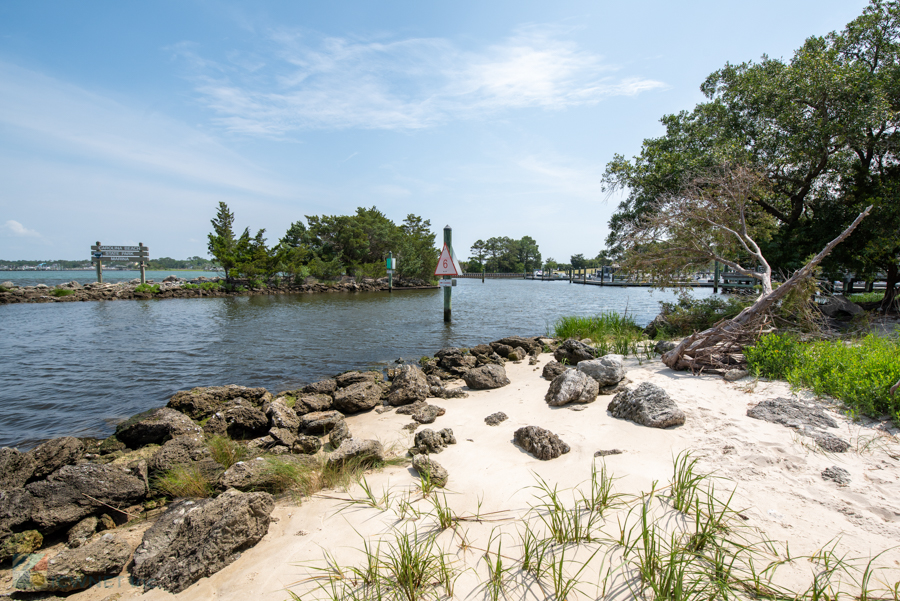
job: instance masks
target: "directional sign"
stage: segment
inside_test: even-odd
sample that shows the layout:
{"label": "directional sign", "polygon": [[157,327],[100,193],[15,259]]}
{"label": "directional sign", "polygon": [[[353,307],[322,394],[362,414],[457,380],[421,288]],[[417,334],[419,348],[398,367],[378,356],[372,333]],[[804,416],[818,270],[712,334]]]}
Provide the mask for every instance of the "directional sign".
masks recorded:
{"label": "directional sign", "polygon": [[440,255],[434,275],[439,276],[456,276],[461,274],[462,270],[458,262],[452,255],[447,245],[445,244]]}

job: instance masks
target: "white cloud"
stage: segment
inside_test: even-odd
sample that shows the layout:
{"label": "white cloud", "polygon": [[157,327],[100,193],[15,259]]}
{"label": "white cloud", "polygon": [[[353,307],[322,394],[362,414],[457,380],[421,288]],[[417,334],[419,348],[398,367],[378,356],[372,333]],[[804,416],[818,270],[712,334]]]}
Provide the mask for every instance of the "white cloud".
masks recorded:
{"label": "white cloud", "polygon": [[604,63],[601,56],[579,49],[575,43],[561,39],[549,28],[531,27],[519,31],[501,43],[475,52],[462,50],[447,40],[436,38],[413,38],[389,42],[330,37],[315,40],[311,35],[283,30],[270,33],[267,41],[272,47],[266,60],[230,54],[225,61],[215,62],[197,55],[189,44],[173,48],[191,67],[200,101],[217,113],[217,122],[230,131],[249,135],[280,138],[297,131],[346,128],[411,130],[430,127],[455,120],[476,118],[513,109],[533,107],[549,110],[595,104],[610,96],[626,96],[665,86],[660,82],[635,76],[614,78],[615,68]]}
{"label": "white cloud", "polygon": [[27,228],[17,221],[13,220],[7,220],[3,227],[14,236],[19,237],[31,237],[42,238],[41,234],[35,230],[29,229]]}

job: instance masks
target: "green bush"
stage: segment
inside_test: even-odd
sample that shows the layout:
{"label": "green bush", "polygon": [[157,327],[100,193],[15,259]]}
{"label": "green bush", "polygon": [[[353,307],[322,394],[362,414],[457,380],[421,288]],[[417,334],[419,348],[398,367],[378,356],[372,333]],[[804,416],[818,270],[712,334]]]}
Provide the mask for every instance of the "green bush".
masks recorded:
{"label": "green bush", "polygon": [[197,290],[201,287],[199,285],[188,283],[186,283],[182,285],[182,289],[185,290]]}
{"label": "green bush", "polygon": [[878,302],[883,300],[884,296],[884,292],[873,292],[869,293],[858,293],[849,295],[848,298],[851,302],[858,303]]}
{"label": "green bush", "polygon": [[260,278],[250,279],[247,286],[251,289],[263,289],[267,287]]}
{"label": "green bush", "polygon": [[203,282],[198,285],[200,289],[208,291],[213,290],[217,290],[221,288],[221,282]]}
{"label": "green bush", "polygon": [[737,316],[741,311],[752,303],[750,299],[735,297],[729,297],[725,298],[714,296],[703,299],[696,299],[686,294],[682,294],[676,302],[660,301],[661,314],[665,320],[667,325],[661,328],[661,334],[666,337],[686,336],[709,328],[722,319],[731,319]]}
{"label": "green bush", "polygon": [[817,394],[830,396],[845,403],[852,413],[869,415],[876,419],[887,413],[900,426],[900,397],[891,397],[889,388],[900,379],[900,340],[885,338],[870,334],[856,341],[821,341],[802,343],[788,336],[771,334],[764,337],[753,347],[744,350],[750,367],[759,375],[785,379],[794,386],[808,387]]}
{"label": "green bush", "polygon": [[11,289],[1,286],[0,287],[0,293],[7,292],[11,291]]}
{"label": "green bush", "polygon": [[134,293],[146,293],[157,294],[161,292],[160,286],[157,284],[151,284],[146,283],[135,286]]}
{"label": "green bush", "polygon": [[56,288],[51,291],[49,295],[56,297],[61,297],[68,296],[74,294],[74,290],[61,288]]}

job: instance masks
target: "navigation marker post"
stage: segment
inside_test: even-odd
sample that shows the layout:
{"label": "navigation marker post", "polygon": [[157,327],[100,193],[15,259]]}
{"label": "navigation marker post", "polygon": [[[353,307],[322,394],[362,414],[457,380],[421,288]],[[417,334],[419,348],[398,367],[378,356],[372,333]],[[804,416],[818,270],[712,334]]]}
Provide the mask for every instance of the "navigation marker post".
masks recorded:
{"label": "navigation marker post", "polygon": [[392,293],[392,280],[393,272],[396,268],[397,264],[397,260],[393,258],[393,254],[389,250],[388,257],[386,260],[386,268],[388,277],[389,289],[389,293]]}
{"label": "navigation marker post", "polygon": [[444,288],[444,321],[449,323],[451,320],[451,304],[452,276],[458,276],[461,272],[461,268],[456,258],[452,248],[452,229],[448,224],[444,229],[444,244],[434,275],[443,277],[440,285]]}

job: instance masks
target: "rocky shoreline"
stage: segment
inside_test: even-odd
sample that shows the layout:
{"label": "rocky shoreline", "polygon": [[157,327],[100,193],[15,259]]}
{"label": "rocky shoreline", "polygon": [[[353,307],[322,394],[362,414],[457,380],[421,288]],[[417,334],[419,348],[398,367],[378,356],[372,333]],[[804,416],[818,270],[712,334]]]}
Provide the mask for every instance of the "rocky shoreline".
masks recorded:
{"label": "rocky shoreline", "polygon": [[[157,283],[148,279],[149,287],[154,290],[139,289],[140,282],[136,279],[129,282],[111,283],[90,283],[82,285],[76,281],[60,284],[54,287],[43,284],[32,286],[18,286],[11,282],[3,282],[0,286],[0,304],[101,301],[220,297],[262,295],[373,292],[389,291],[388,278],[373,279],[365,278],[358,281],[354,278],[346,276],[339,281],[324,283],[308,277],[302,284],[284,283],[268,285],[262,288],[250,289],[247,282],[234,281],[235,289],[228,289],[223,278],[205,278],[185,279],[172,275]],[[438,288],[422,280],[405,280],[395,279],[393,289],[398,290],[434,289]]]}

